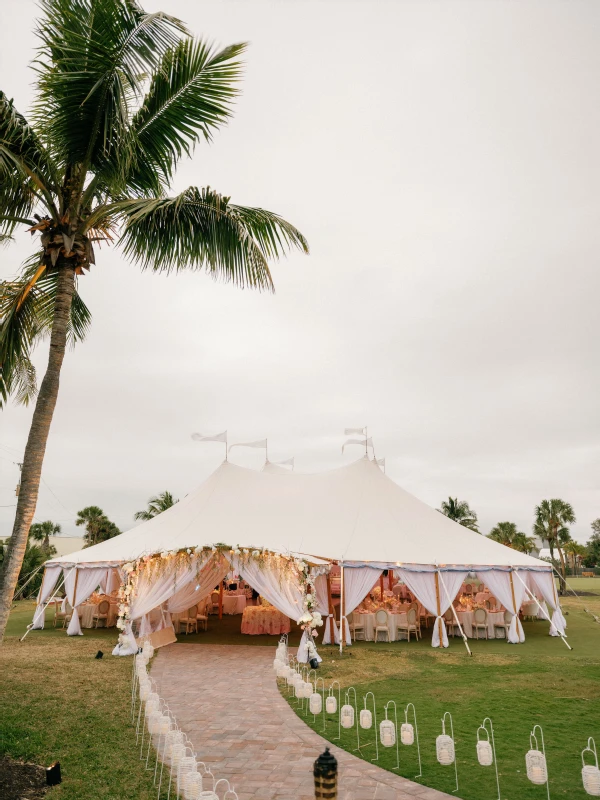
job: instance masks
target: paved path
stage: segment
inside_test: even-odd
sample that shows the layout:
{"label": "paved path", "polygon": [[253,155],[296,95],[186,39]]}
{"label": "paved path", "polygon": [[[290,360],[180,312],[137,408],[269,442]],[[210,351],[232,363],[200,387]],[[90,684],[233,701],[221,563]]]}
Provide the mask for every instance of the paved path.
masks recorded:
{"label": "paved path", "polygon": [[235,788],[240,800],[314,800],[313,762],[328,744],[338,761],[339,800],[438,800],[455,797],[414,783],[356,757],[328,743],[301,720],[279,694],[272,666],[275,648],[260,646],[241,646],[174,644],[159,650],[152,668],[152,677],[156,680],[159,692],[175,714],[179,724],[193,742],[198,758],[208,764],[217,778],[228,778]]}

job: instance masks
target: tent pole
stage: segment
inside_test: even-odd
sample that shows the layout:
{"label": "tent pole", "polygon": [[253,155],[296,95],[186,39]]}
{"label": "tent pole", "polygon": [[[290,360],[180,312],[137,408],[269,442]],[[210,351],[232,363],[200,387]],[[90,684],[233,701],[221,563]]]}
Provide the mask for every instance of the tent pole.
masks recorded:
{"label": "tent pole", "polygon": [[516,606],[516,598],[514,589],[513,576],[513,570],[512,567],[509,574],[510,578],[511,593],[512,597],[513,607],[515,610],[515,615],[518,616],[519,610]]}
{"label": "tent pole", "polygon": [[335,644],[334,621],[334,609],[331,588],[331,581],[329,572],[326,576],[327,589],[328,595],[328,604],[329,620],[328,618],[330,633],[330,640],[331,644]]}
{"label": "tent pole", "polygon": [[223,580],[221,580],[219,588],[219,596],[218,611],[218,615],[219,619],[222,619],[223,611]]}
{"label": "tent pole", "polygon": [[344,637],[345,633],[344,619],[345,609],[345,597],[344,574],[344,569],[343,564],[340,564],[341,571],[340,588],[340,655],[342,654]]}
{"label": "tent pole", "polygon": [[389,590],[391,591],[393,590],[394,582],[393,571],[392,569],[388,569],[388,580]]}
{"label": "tent pole", "polygon": [[79,571],[76,567],[75,575],[75,579],[73,597],[73,613],[75,613],[76,605],[76,598],[78,581]]}
{"label": "tent pole", "polygon": [[[517,571],[516,573],[517,577],[521,582],[524,586],[526,591],[529,595],[536,603],[539,609],[550,623],[552,626],[552,621],[547,612],[541,605],[538,599],[529,588],[525,583]],[[569,650],[574,650],[568,643],[565,636],[557,628],[556,630],[559,635]],[[552,581],[554,584],[554,579]]]}
{"label": "tent pole", "polygon": [[383,572],[381,572],[380,577],[380,586],[381,598],[381,602],[383,602],[384,598],[384,579]]}
{"label": "tent pole", "polygon": [[439,636],[440,642],[439,647],[443,647],[443,630],[441,616],[440,589],[439,591],[439,570],[436,570],[435,575],[436,601],[437,605],[437,609]]}

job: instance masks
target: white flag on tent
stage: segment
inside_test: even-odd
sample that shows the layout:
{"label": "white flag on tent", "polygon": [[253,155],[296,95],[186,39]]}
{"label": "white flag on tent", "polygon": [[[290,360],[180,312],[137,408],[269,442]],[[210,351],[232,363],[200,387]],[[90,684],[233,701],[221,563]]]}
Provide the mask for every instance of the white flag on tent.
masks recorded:
{"label": "white flag on tent", "polygon": [[213,436],[205,436],[199,433],[193,433],[191,437],[194,441],[205,442],[218,442],[227,443],[227,430],[221,433]]}
{"label": "white flag on tent", "polygon": [[342,454],[346,446],[355,444],[360,445],[364,447],[373,447],[372,437],[363,440],[357,439],[348,439],[342,447]]}
{"label": "white flag on tent", "polygon": [[344,431],[344,435],[349,436],[356,435],[354,434],[365,436],[366,434],[365,428],[345,428]]}
{"label": "white flag on tent", "polygon": [[276,464],[274,465],[285,466],[290,466],[294,469],[294,461],[295,461],[294,457],[290,457],[292,458],[278,462],[270,462]]}
{"label": "white flag on tent", "polygon": [[239,446],[257,448],[267,448],[267,439],[265,439],[253,441],[253,442],[240,443],[236,443],[229,446],[229,451],[234,447]]}

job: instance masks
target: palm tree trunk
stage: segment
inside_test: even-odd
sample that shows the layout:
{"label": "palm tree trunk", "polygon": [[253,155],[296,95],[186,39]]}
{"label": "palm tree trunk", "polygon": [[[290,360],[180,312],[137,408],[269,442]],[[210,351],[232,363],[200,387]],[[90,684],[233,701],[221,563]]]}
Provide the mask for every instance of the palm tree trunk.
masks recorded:
{"label": "palm tree trunk", "polygon": [[557,545],[557,549],[559,554],[561,565],[561,574],[559,582],[559,594],[564,595],[566,590],[566,568],[564,556],[563,552],[561,547]]}
{"label": "palm tree trunk", "polygon": [[14,593],[26,548],[30,528],[36,508],[44,456],[49,433],[58,395],[60,374],[67,343],[67,330],[74,290],[74,270],[69,264],[60,266],[57,287],[47,369],[38,395],[23,459],[20,490],[12,535],[9,540],[0,578],[0,644],[4,634]]}

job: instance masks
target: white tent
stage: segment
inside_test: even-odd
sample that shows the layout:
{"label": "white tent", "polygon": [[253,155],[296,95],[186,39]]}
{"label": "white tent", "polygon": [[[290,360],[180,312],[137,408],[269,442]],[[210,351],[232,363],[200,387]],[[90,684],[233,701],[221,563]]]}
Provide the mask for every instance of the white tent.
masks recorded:
{"label": "white tent", "polygon": [[[419,599],[439,619],[450,606],[467,573],[476,571],[513,616],[513,639],[524,638],[517,617],[524,596],[534,588],[555,611],[554,628],[563,624],[549,564],[504,546],[455,523],[398,486],[365,456],[352,464],[325,473],[301,474],[271,465],[262,471],[250,470],[225,461],[206,481],[167,511],[121,535],[78,552],[50,560],[47,566],[55,581],[60,569],[82,574],[86,570],[109,570],[149,554],[200,548],[222,543],[231,547],[262,548],[278,554],[301,554],[314,564],[335,561],[344,567],[347,614],[359,604],[384,569],[393,569]],[[445,629],[440,621],[439,644],[446,644]],[[321,603],[324,613],[331,613],[322,594]],[[83,603],[81,587],[75,599]],[[278,607],[278,597],[269,600]]]}

